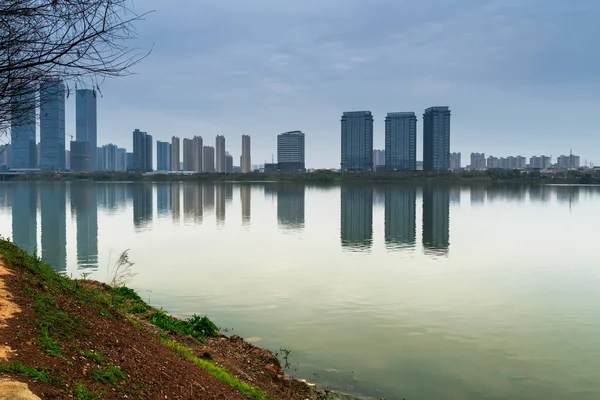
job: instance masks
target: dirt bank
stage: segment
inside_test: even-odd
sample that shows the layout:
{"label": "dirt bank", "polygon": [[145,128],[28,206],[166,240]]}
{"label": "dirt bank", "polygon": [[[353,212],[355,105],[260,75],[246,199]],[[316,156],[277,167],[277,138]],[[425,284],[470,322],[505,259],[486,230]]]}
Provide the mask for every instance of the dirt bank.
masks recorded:
{"label": "dirt bank", "polygon": [[209,320],[199,318],[189,321],[177,320],[148,306],[131,290],[124,288],[115,289],[96,282],[73,280],[57,274],[39,260],[26,254],[8,242],[0,240],[0,393],[6,393],[9,387],[24,396],[3,397],[14,399],[213,399],[319,399],[334,398],[328,394],[318,392],[305,383],[287,378],[276,357],[268,351],[254,346],[236,336],[228,337],[214,331]]}

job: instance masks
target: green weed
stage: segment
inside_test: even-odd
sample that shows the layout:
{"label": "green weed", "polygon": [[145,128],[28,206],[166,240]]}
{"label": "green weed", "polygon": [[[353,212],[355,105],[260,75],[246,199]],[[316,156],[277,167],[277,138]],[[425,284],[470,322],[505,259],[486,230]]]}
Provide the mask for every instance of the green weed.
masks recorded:
{"label": "green weed", "polygon": [[156,311],[148,316],[147,318],[149,322],[165,330],[183,335],[189,335],[201,341],[205,336],[216,336],[219,328],[206,317],[200,317],[194,314],[192,318],[185,320],[181,320],[173,317],[167,314],[161,309]]}
{"label": "green weed", "polygon": [[49,374],[47,370],[39,370],[33,367],[29,367],[18,361],[15,361],[8,364],[0,364],[0,372],[8,373],[12,373],[24,375],[31,377],[32,379],[41,381],[49,383],[53,381]]}
{"label": "green weed", "polygon": [[109,366],[105,367],[102,367],[92,370],[92,378],[97,381],[106,384],[114,385],[117,378],[126,379],[125,373],[117,366]]}
{"label": "green weed", "polygon": [[83,356],[94,361],[98,364],[101,365],[104,363],[104,359],[103,358],[100,354],[89,351],[85,352],[83,352]]}
{"label": "green weed", "polygon": [[99,400],[102,398],[96,396],[89,391],[86,387],[81,381],[77,381],[74,386],[73,393],[75,399],[78,400]]}

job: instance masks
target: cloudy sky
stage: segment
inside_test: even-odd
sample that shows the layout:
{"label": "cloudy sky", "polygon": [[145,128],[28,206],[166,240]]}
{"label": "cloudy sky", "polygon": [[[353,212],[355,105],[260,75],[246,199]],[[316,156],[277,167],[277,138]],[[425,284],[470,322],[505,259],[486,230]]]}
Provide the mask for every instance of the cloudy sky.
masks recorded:
{"label": "cloudy sky", "polygon": [[[343,111],[372,110],[375,120],[375,148],[384,148],[384,120],[386,112],[415,111],[419,117],[417,141],[422,142],[422,112],[427,106],[448,105],[452,109],[451,150],[463,152],[463,165],[469,153],[477,151],[498,156],[544,154],[554,156],[572,151],[600,165],[599,116],[600,104],[599,0],[248,0],[135,0],[136,11],[156,10],[138,25],[141,49],[155,47],[149,57],[135,69],[136,75],[105,82],[98,104],[99,144],[111,142],[131,149],[133,129],[145,130],[159,140],[170,140],[170,136],[190,137],[200,135],[213,146],[216,134],[223,134],[238,165],[242,133],[252,136],[252,163],[262,163],[276,153],[276,134],[298,128],[306,133],[306,161],[308,167],[340,167],[340,116]],[[68,130],[74,133],[74,98],[68,99]]]}

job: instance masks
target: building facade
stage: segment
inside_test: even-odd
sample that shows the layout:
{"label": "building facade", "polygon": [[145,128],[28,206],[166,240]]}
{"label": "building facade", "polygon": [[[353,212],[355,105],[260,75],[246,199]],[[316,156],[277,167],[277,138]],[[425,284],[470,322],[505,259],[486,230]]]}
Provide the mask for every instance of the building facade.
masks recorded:
{"label": "building facade", "polygon": [[[81,142],[86,141],[90,144],[89,148],[93,149],[97,147],[97,111],[96,94],[95,90],[85,89],[76,90],[76,140]],[[91,152],[89,156],[90,160],[90,171],[94,171],[98,170],[97,165],[97,158],[95,152]]]}
{"label": "building facade", "polygon": [[461,162],[461,153],[459,152],[454,152],[450,154],[450,170],[460,170],[462,165]]}
{"label": "building facade", "polygon": [[426,108],[423,118],[423,167],[424,171],[444,171],[450,169],[450,163],[449,159],[450,151],[450,117],[451,113],[449,107],[444,106]]}
{"label": "building facade", "polygon": [[580,157],[576,155],[571,154],[567,156],[563,155],[562,155],[557,158],[557,168],[562,169],[576,169],[580,167]]}
{"label": "building facade", "polygon": [[41,151],[40,168],[49,171],[65,171],[65,88],[64,83],[60,80],[50,80],[40,84],[40,139]]}
{"label": "building facade", "polygon": [[171,171],[171,143],[161,141],[157,141],[157,171]]}
{"label": "building facade", "polygon": [[75,172],[85,172],[90,171],[90,146],[89,142],[85,141],[71,141],[70,144],[71,170]]}
{"label": "building facade", "polygon": [[35,93],[29,93],[13,99],[11,106],[11,154],[12,152],[11,168],[16,169],[31,169],[37,167],[36,150],[36,98]]}
{"label": "building facade", "polygon": [[194,171],[194,153],[193,140],[185,138],[183,140],[183,171]]}
{"label": "building facade", "polygon": [[240,161],[240,167],[242,173],[248,173],[252,171],[251,162],[251,140],[249,135],[242,135],[242,149]]}
{"label": "building facade", "polygon": [[216,150],[215,158],[215,162],[216,162],[215,166],[216,172],[226,172],[225,147],[225,137],[221,135],[216,135],[216,143],[215,152]]}
{"label": "building facade", "polygon": [[341,171],[365,171],[372,170],[373,166],[373,117],[371,111],[357,111],[353,112],[344,112],[341,119]]}
{"label": "building facade", "polygon": [[225,168],[225,172],[228,173],[232,173],[233,171],[233,156],[232,156],[229,154],[228,153],[225,157],[226,166]]}
{"label": "building facade", "polygon": [[412,171],[416,170],[416,140],[417,118],[414,112],[397,112],[395,113],[388,113],[385,120],[385,164],[387,170],[398,171]]}
{"label": "building facade", "polygon": [[203,172],[203,138],[200,136],[194,136],[193,141],[193,172]]}
{"label": "building facade", "polygon": [[170,166],[171,171],[179,171],[180,169],[180,138],[178,137],[173,136],[171,142],[171,168]]}
{"label": "building facade", "polygon": [[292,172],[305,171],[305,134],[301,131],[290,131],[279,134],[277,138],[277,158],[278,170],[284,172]]}
{"label": "building facade", "polygon": [[133,133],[133,164],[130,170],[138,172],[151,172],[153,167],[152,162],[152,136],[137,129]]}
{"label": "building facade", "polygon": [[500,168],[500,165],[499,158],[493,156],[489,156],[487,159],[487,161],[486,165],[487,169],[496,169]]}
{"label": "building facade", "polygon": [[127,152],[125,148],[117,148],[116,163],[116,171],[120,171],[121,172],[126,171],[126,156]]}
{"label": "building facade", "polygon": [[473,170],[485,170],[486,168],[486,161],[485,154],[483,153],[471,153],[471,160],[470,169]]}
{"label": "building facade", "polygon": [[215,148],[211,146],[204,146],[203,149],[203,170],[204,172],[213,173],[215,172]]}
{"label": "building facade", "polygon": [[385,150],[376,149],[374,150],[373,151],[373,161],[375,169],[382,169],[385,165],[385,154],[386,154]]}

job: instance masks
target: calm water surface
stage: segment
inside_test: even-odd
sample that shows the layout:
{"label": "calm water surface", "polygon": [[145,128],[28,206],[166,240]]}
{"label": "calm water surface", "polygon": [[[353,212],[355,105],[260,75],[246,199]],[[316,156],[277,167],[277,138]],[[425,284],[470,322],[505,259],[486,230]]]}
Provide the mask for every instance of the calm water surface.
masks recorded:
{"label": "calm water surface", "polygon": [[97,280],[108,280],[115,260],[122,251],[129,248],[136,275],[129,284],[152,303],[184,318],[196,313],[209,315],[217,324],[274,351],[283,346],[292,350],[293,373],[320,385],[360,396],[393,399],[600,399],[600,257],[597,250],[600,227],[600,187],[472,187],[347,186],[326,188],[284,184],[241,184],[17,183],[0,183],[0,232],[31,252],[36,249],[56,270],[75,276],[88,272]]}

